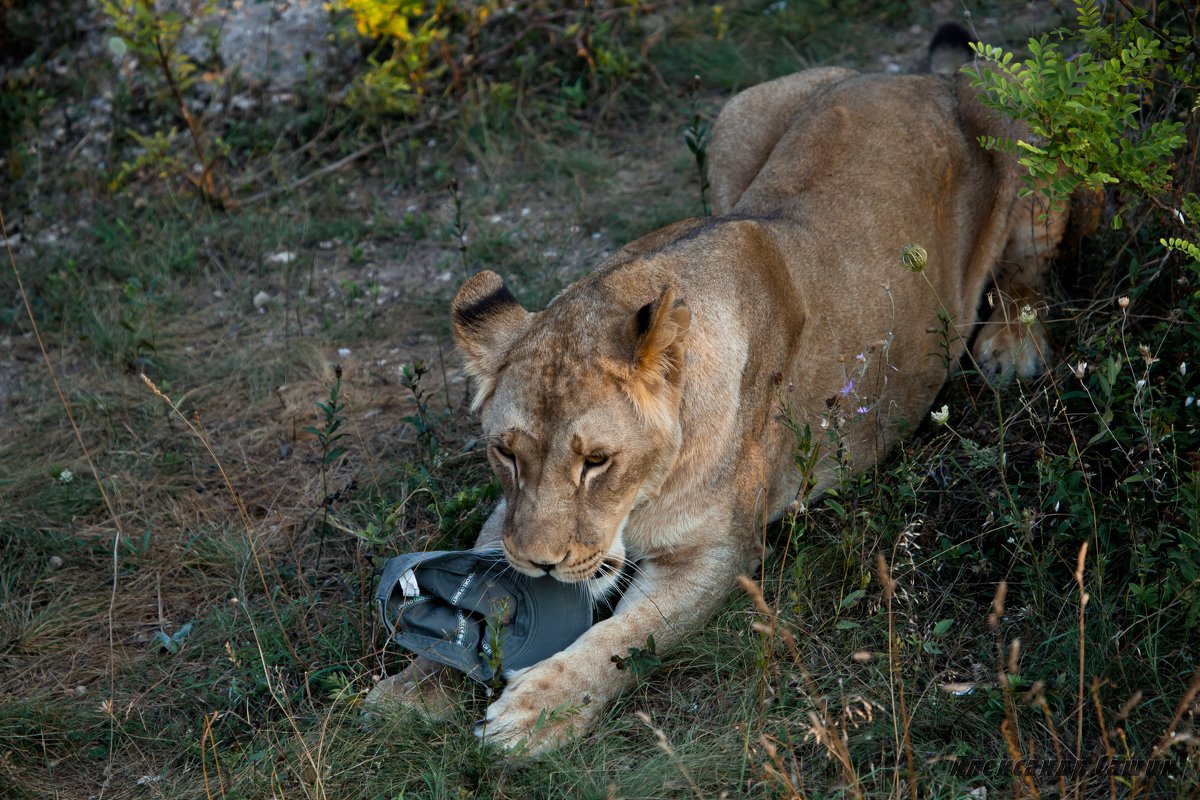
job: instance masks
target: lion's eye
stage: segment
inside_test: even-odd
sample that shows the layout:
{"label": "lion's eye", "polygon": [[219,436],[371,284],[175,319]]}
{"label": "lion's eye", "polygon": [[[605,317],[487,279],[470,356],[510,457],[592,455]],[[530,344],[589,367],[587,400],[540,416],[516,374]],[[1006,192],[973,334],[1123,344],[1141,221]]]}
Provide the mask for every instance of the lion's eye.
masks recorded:
{"label": "lion's eye", "polygon": [[495,451],[504,459],[515,462],[515,455],[510,449],[502,445],[495,445]]}
{"label": "lion's eye", "polygon": [[600,453],[592,453],[583,457],[583,464],[580,473],[580,482],[585,483],[589,472],[597,471],[604,467],[610,460],[610,456]]}

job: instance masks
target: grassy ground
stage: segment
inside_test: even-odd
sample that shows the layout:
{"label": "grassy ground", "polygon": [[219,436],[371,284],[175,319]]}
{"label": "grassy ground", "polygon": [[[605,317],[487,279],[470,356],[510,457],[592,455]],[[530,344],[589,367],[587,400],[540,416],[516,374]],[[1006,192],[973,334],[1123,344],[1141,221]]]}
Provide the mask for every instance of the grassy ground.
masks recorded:
{"label": "grassy ground", "polygon": [[[236,203],[216,209],[177,179],[139,178],[119,193],[108,186],[128,146],[121,125],[155,126],[154,105],[134,97],[113,129],[112,158],[84,165],[53,132],[55,113],[94,100],[111,68],[100,56],[65,73],[10,82],[1,208],[14,247],[0,286],[0,797],[204,798],[903,797],[948,798],[1011,796],[1197,797],[1199,790],[1194,673],[1200,658],[1200,510],[1193,285],[1135,224],[1071,251],[1059,265],[1053,328],[1060,356],[1047,379],[994,390],[968,374],[947,385],[948,426],[926,425],[900,453],[769,532],[775,550],[750,597],[743,594],[610,709],[597,732],[541,760],[505,759],[477,745],[468,730],[487,705],[478,695],[450,722],[363,719],[361,696],[404,658],[384,646],[370,603],[379,566],[394,553],[469,544],[496,494],[470,418],[445,312],[461,278],[483,266],[500,271],[528,305],[538,306],[625,240],[701,209],[694,162],[679,134],[696,107],[709,116],[729,90],[806,65],[912,63],[935,19],[921,4],[859,2],[836,8],[814,0],[773,11],[764,3],[730,6],[721,38],[711,9],[669,5],[634,28],[645,49],[638,74],[580,94],[566,79],[507,93],[480,87],[438,110],[453,114],[294,189],[290,185],[401,125],[346,109],[312,86],[289,108],[222,121]],[[983,7],[974,18],[991,42],[1013,41],[1056,22],[1053,12]],[[44,64],[84,34],[36,27],[8,34]],[[346,437],[325,447],[319,438],[337,418]],[[693,73],[703,78],[698,96],[679,93]]]}

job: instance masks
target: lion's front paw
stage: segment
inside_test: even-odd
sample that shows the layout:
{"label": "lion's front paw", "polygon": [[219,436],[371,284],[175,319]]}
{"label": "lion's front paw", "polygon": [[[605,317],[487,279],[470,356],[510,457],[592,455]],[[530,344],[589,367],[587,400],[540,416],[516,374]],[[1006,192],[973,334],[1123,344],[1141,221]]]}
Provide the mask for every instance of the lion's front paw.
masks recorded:
{"label": "lion's front paw", "polygon": [[980,372],[989,380],[1009,378],[1015,373],[1020,379],[1030,379],[1042,373],[1049,354],[1049,344],[1044,327],[1035,311],[1028,305],[1021,308],[1017,319],[1007,319],[999,311],[989,320],[980,333],[972,349],[973,358]]}
{"label": "lion's front paw", "polygon": [[395,713],[408,709],[415,710],[431,720],[444,720],[450,718],[458,707],[462,706],[468,693],[463,676],[451,668],[423,658],[417,658],[398,674],[383,679],[372,688],[363,701],[368,713],[381,714]]}
{"label": "lion's front paw", "polygon": [[532,755],[550,750],[588,730],[602,709],[604,698],[599,697],[579,666],[573,666],[560,654],[512,676],[501,697],[488,707],[485,719],[475,723],[474,734],[484,742]]}

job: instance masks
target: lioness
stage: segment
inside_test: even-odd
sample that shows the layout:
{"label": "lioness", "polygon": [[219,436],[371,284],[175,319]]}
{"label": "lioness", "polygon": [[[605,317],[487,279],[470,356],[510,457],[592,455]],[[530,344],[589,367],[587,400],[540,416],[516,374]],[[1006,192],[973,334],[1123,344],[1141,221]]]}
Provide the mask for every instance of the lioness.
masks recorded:
{"label": "lioness", "polygon": [[[752,562],[764,521],[779,518],[791,503],[829,488],[839,467],[868,468],[921,423],[976,324],[983,293],[994,282],[994,308],[972,351],[983,371],[1036,374],[1047,346],[1036,315],[1043,272],[1063,232],[1066,213],[1040,207],[1036,195],[1018,200],[1019,173],[1012,159],[980,148],[979,136],[1017,137],[1013,124],[980,105],[964,77],[861,75],[847,69],[823,67],[742,91],[726,105],[714,127],[709,151],[716,216],[683,220],[633,242],[536,313],[523,308],[493,271],[480,272],[463,284],[452,305],[453,333],[474,383],[489,459],[505,495],[485,526],[476,546],[501,546],[513,568],[530,575],[549,574],[603,596],[628,563],[633,577],[611,617],[595,625],[565,651],[514,675],[475,732],[488,741],[538,752],[587,729],[632,677],[613,662],[653,638],[664,649],[711,614]],[[814,475],[803,476],[795,460],[797,426],[808,426],[821,453]],[[929,252],[923,274],[906,269],[900,256],[910,242]],[[432,670],[418,661],[402,678],[407,692]]]}

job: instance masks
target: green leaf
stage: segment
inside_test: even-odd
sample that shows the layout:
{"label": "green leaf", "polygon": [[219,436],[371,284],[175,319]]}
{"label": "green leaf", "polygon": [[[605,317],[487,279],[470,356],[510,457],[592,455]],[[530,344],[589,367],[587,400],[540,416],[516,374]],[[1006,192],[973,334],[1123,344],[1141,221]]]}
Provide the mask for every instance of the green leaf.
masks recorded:
{"label": "green leaf", "polygon": [[148,643],[149,650],[164,650],[173,655],[178,653],[182,644],[192,630],[194,623],[188,622],[182,626],[173,634],[168,636],[163,630],[157,631]]}
{"label": "green leaf", "polygon": [[838,621],[835,626],[835,630],[849,630],[861,627],[859,623],[851,620],[842,619]]}
{"label": "green leaf", "polygon": [[844,609],[849,608],[855,605],[864,597],[866,593],[864,589],[859,589],[850,593],[843,598],[839,605],[839,609]]}
{"label": "green leaf", "polygon": [[944,619],[935,624],[932,632],[935,637],[940,637],[944,635],[949,631],[953,624],[953,619]]}
{"label": "green leaf", "polygon": [[164,650],[172,654],[177,654],[179,651],[179,645],[173,641],[171,637],[161,630],[159,630],[154,635],[148,644],[149,649],[154,650]]}

